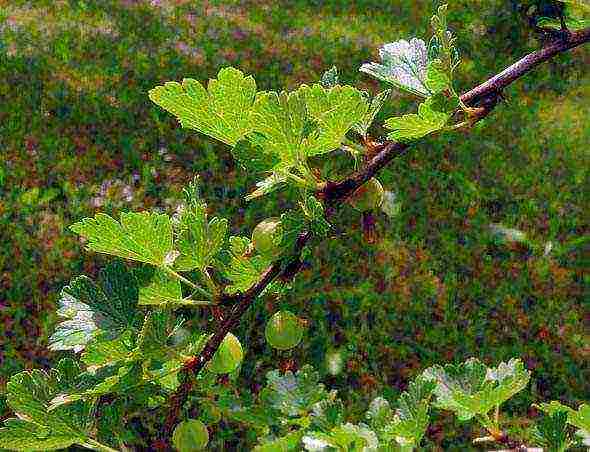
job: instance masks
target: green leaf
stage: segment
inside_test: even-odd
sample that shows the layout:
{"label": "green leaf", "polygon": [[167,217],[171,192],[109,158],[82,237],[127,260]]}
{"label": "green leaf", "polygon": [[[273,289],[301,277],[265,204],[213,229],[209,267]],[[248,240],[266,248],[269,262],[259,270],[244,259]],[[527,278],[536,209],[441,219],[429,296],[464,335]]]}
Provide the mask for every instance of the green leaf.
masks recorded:
{"label": "green leaf", "polygon": [[148,285],[140,287],[139,292],[139,305],[146,305],[166,306],[168,307],[181,305],[184,301],[182,295],[181,285],[179,280],[171,277],[168,273],[159,269],[155,269],[152,279]]}
{"label": "green leaf", "polygon": [[366,426],[362,424],[356,425],[349,423],[333,428],[329,433],[317,432],[309,432],[303,438],[303,443],[306,451],[330,451],[334,449],[338,450],[354,452],[364,452],[377,451],[379,444],[376,434]]}
{"label": "green leaf", "polygon": [[310,86],[303,85],[296,91],[289,93],[283,92],[279,93],[271,92],[260,93],[257,97],[254,109],[255,135],[250,135],[256,137],[255,145],[266,152],[277,157],[280,161],[274,169],[286,169],[297,164],[302,158],[327,153],[339,147],[347,132],[365,116],[368,106],[361,92],[350,86],[337,86],[327,89],[318,84]]}
{"label": "green leaf", "polygon": [[386,127],[392,130],[388,135],[390,139],[402,142],[409,142],[423,137],[439,130],[444,127],[450,116],[448,113],[433,110],[431,104],[430,99],[419,105],[418,114],[409,114],[388,119],[385,123]]}
{"label": "green leaf", "polygon": [[134,347],[133,334],[129,331],[114,339],[108,339],[107,335],[101,336],[88,344],[81,357],[82,362],[89,366],[96,368],[128,360],[131,356]]}
{"label": "green leaf", "polygon": [[137,386],[137,382],[141,380],[141,366],[132,364],[127,366],[121,365],[110,366],[100,368],[94,373],[88,372],[81,374],[79,381],[71,390],[61,393],[52,399],[48,408],[51,411],[60,406],[81,400],[86,400],[90,401],[103,395],[115,392],[119,393],[123,393],[132,387]]}
{"label": "green leaf", "polygon": [[303,432],[299,430],[300,431],[291,432],[282,437],[278,438],[271,437],[263,439],[259,445],[254,448],[254,452],[284,452],[299,451],[300,449],[299,445],[303,436]]}
{"label": "green leaf", "polygon": [[577,411],[557,401],[553,401],[549,403],[542,403],[536,406],[551,416],[559,412],[567,412],[567,422],[580,430],[586,432],[586,436],[590,436],[590,405],[586,404],[581,404]]}
{"label": "green leaf", "polygon": [[317,127],[307,140],[305,147],[305,155],[309,157],[326,153],[332,151],[340,146],[347,132],[365,117],[368,107],[366,100],[360,91],[350,86],[336,86],[328,90],[317,84],[310,87],[303,84],[297,91],[304,98],[308,113]]}
{"label": "green leaf", "polygon": [[452,77],[453,72],[460,62],[459,52],[455,45],[456,37],[453,32],[448,29],[448,19],[447,21],[448,8],[448,4],[442,4],[437,9],[437,13],[431,17],[431,26],[433,30],[433,35],[429,43],[428,52],[431,58],[441,60],[441,69]]}
{"label": "green leaf", "polygon": [[326,219],[324,208],[322,203],[314,196],[310,195],[301,200],[299,204],[307,220],[309,230],[318,238],[325,238],[330,230],[331,229],[331,225]]}
{"label": "green leaf", "polygon": [[236,143],[232,150],[232,154],[239,164],[247,170],[253,172],[262,172],[271,171],[280,161],[278,156],[268,151],[265,147],[266,140],[265,136],[257,132],[252,132]]}
{"label": "green leaf", "polygon": [[436,385],[434,392],[436,399],[435,405],[439,408],[453,411],[461,421],[468,420],[477,416],[485,416],[493,409],[501,404],[526,387],[530,378],[530,372],[525,369],[521,361],[517,359],[512,359],[507,363],[502,363],[496,368],[488,368],[477,359],[473,358],[459,365],[434,366],[423,372],[424,379],[434,381]]}
{"label": "green leaf", "polygon": [[370,421],[370,425],[382,441],[388,444],[395,440],[402,447],[419,447],[423,437],[429,424],[429,403],[435,384],[419,376],[415,381],[411,382],[407,390],[401,394],[398,403],[398,409],[394,412],[387,401],[382,398],[375,399],[371,404],[367,413],[367,417]]}
{"label": "green leaf", "polygon": [[567,450],[572,443],[567,430],[567,421],[568,415],[567,411],[558,411],[550,415],[542,416],[537,422],[531,433],[532,438],[536,445],[542,446],[549,452],[563,452]]}
{"label": "green leaf", "polygon": [[142,212],[138,213],[131,212],[122,214],[120,223],[106,214],[98,213],[94,218],[87,218],[71,226],[72,231],[89,240],[87,248],[93,251],[117,256],[158,266],[165,265],[168,254],[173,250],[172,226],[168,216],[164,214]]}
{"label": "green leaf", "polygon": [[434,59],[428,63],[427,72],[425,82],[426,85],[432,94],[433,95],[442,92],[451,88],[451,81],[443,66],[442,61],[438,59]]}
{"label": "green leaf", "polygon": [[353,126],[353,130],[360,134],[361,136],[365,137],[367,134],[369,129],[373,123],[376,117],[389,97],[392,90],[386,90],[376,95],[374,98],[373,98],[367,111],[361,120]]}
{"label": "green leaf", "polygon": [[264,153],[269,154],[279,161],[276,165],[276,169],[284,169],[295,165],[299,157],[303,155],[302,150],[305,147],[303,143],[305,139],[306,125],[308,118],[305,100],[299,91],[289,93],[263,92],[258,94],[254,107],[253,116],[256,134],[250,135],[251,138],[255,138],[254,146],[263,149]]}
{"label": "green leaf", "polygon": [[210,266],[214,258],[221,250],[225,240],[228,228],[228,220],[215,217],[209,220],[206,211],[207,206],[200,197],[197,184],[193,183],[189,185],[185,191],[186,204],[178,216],[176,224],[177,237],[176,244],[180,254],[174,262],[174,267],[181,271],[188,271],[197,269],[203,272]]}
{"label": "green leaf", "polygon": [[216,79],[209,80],[207,91],[198,81],[191,79],[184,79],[181,84],[174,82],[168,82],[163,86],[158,86],[149,91],[149,96],[152,101],[177,117],[183,127],[196,130],[204,134],[230,145],[234,145],[244,136],[252,130],[253,124],[251,113],[256,93],[256,84],[252,76],[246,76],[240,71],[234,68],[228,67],[220,70]]}
{"label": "green leaf", "polygon": [[101,334],[111,339],[118,336],[127,329],[134,328],[137,324],[136,320],[138,297],[138,290],[136,281],[132,273],[121,262],[114,262],[101,271],[98,278],[98,285],[86,276],[77,277],[67,286],[62,290],[59,302],[58,316],[67,319],[58,324],[54,333],[49,340],[49,350],[71,350],[79,352],[94,338]]}
{"label": "green leaf", "polygon": [[341,400],[336,397],[337,392],[334,390],[328,394],[326,398],[316,403],[312,406],[311,419],[311,427],[318,430],[326,432],[343,423],[344,417],[344,406]]}
{"label": "green leaf", "polygon": [[145,317],[143,325],[138,337],[137,344],[137,352],[141,354],[144,360],[152,358],[155,359],[164,360],[167,356],[167,343],[169,336],[169,327],[172,319],[171,312],[160,310],[148,312]]}
{"label": "green leaf", "polygon": [[82,402],[76,402],[66,406],[60,406],[50,412],[49,408],[51,400],[60,393],[71,388],[80,372],[79,367],[72,359],[62,359],[57,367],[47,372],[39,370],[27,371],[14,375],[8,383],[6,388],[8,405],[17,415],[19,419],[9,419],[5,421],[5,426],[0,429],[0,448],[15,450],[50,450],[66,448],[74,444],[82,445],[90,438],[88,433],[92,419],[92,405]]}
{"label": "green leaf", "polygon": [[225,289],[227,293],[244,292],[257,282],[262,274],[271,263],[267,258],[259,255],[249,256],[251,248],[251,242],[249,238],[233,236],[229,238],[230,246],[230,263],[224,267],[224,276],[232,282]]}
{"label": "green leaf", "polygon": [[421,97],[429,97],[432,93],[426,83],[428,62],[428,53],[425,42],[421,39],[413,38],[410,41],[402,40],[386,44],[380,48],[379,53],[382,63],[366,63],[361,66],[360,71],[368,74],[378,79],[391,84],[400,89]]}
{"label": "green leaf", "polygon": [[313,370],[312,366],[305,365],[295,374],[289,371],[282,375],[278,370],[271,371],[267,373],[267,384],[261,393],[261,399],[272,408],[281,412],[286,416],[300,416],[304,415],[310,411],[315,403],[326,398],[328,394],[325,389],[323,384],[319,383],[319,374]]}

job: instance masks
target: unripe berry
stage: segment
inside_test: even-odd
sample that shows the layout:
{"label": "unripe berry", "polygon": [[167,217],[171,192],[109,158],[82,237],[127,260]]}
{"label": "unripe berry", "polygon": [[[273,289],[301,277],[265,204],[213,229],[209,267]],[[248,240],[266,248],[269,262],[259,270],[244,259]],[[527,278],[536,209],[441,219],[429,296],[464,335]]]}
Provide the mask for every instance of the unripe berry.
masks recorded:
{"label": "unripe berry", "polygon": [[267,341],[271,346],[280,350],[287,350],[296,347],[300,342],[303,336],[304,330],[301,320],[289,311],[279,311],[273,315],[266,325],[265,334]]}
{"label": "unripe berry", "polygon": [[383,202],[384,196],[384,190],[380,182],[376,178],[372,178],[354,192],[350,198],[350,202],[354,208],[362,212],[363,212],[379,208]]}
{"label": "unripe berry", "polygon": [[281,251],[280,245],[282,237],[282,233],[281,220],[275,216],[264,220],[255,227],[252,234],[252,241],[255,248],[260,254],[272,257],[277,257],[280,255]]}
{"label": "unripe berry", "polygon": [[172,441],[176,449],[180,452],[186,452],[201,451],[207,446],[209,438],[209,434],[206,426],[201,421],[193,419],[189,419],[180,423],[175,429],[173,434]]}
{"label": "unripe berry", "polygon": [[231,333],[227,333],[219,348],[215,353],[209,365],[209,370],[214,373],[219,374],[225,374],[234,371],[240,364],[243,358],[243,352],[241,344],[237,337]]}

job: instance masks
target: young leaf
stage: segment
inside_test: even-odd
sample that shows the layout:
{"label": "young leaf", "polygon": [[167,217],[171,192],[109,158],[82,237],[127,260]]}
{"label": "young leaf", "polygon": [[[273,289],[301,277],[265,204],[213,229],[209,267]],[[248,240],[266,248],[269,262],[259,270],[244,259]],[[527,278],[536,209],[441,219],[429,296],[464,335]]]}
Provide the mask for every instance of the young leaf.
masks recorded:
{"label": "young leaf", "polygon": [[321,202],[314,196],[310,195],[301,200],[299,204],[307,221],[309,230],[317,237],[322,238],[326,237],[331,227],[330,223],[326,219],[324,208]]}
{"label": "young leaf", "polygon": [[451,85],[451,81],[442,64],[442,60],[436,59],[428,63],[426,78],[425,84],[433,95],[444,91],[450,89]]}
{"label": "young leaf", "polygon": [[51,400],[60,393],[69,389],[80,372],[78,365],[70,359],[63,359],[56,367],[48,372],[37,370],[22,372],[13,376],[8,383],[6,388],[8,405],[17,415],[18,419],[12,418],[5,421],[5,426],[0,429],[0,448],[15,450],[52,450],[66,448],[74,444],[82,445],[87,442],[92,419],[92,408],[91,404],[79,401],[66,406],[60,406],[53,410],[49,410]]}
{"label": "young leaf", "polygon": [[58,324],[54,333],[49,340],[49,349],[54,350],[72,350],[79,353],[89,341],[101,334],[111,339],[115,338],[124,331],[137,325],[136,319],[138,298],[138,290],[136,281],[132,273],[121,262],[114,262],[101,271],[98,278],[98,285],[86,276],[77,277],[67,286],[62,290],[57,315],[66,319]]}
{"label": "young leaf", "polygon": [[341,400],[336,397],[337,392],[334,390],[329,392],[326,398],[316,403],[312,406],[311,419],[311,427],[318,430],[326,432],[343,423],[344,417],[344,406]]}
{"label": "young leaf", "polygon": [[180,254],[175,260],[174,267],[181,271],[189,271],[196,268],[203,272],[211,263],[214,258],[220,251],[225,240],[228,228],[227,220],[214,217],[208,221],[205,203],[201,200],[196,182],[185,189],[186,205],[178,216],[176,224],[177,235],[176,244]]}
{"label": "young leaf", "polygon": [[502,363],[496,368],[489,369],[477,359],[473,358],[459,365],[434,366],[424,371],[423,377],[436,383],[434,391],[436,398],[435,405],[439,408],[453,411],[461,421],[468,420],[477,416],[485,416],[493,409],[499,406],[521,390],[527,385],[530,378],[530,372],[525,369],[523,363],[517,359],[512,359],[507,363]]}
{"label": "young leaf", "polygon": [[392,91],[388,89],[378,94],[373,98],[367,111],[361,120],[353,126],[353,130],[363,137],[367,135],[369,129],[373,123],[376,117],[387,100],[391,92]]}
{"label": "young leaf", "polygon": [[246,76],[240,71],[234,68],[228,67],[220,70],[216,79],[209,80],[207,91],[198,81],[191,79],[184,79],[181,84],[174,82],[168,82],[163,86],[158,86],[149,91],[149,96],[152,101],[177,117],[183,127],[195,130],[232,146],[254,128],[251,113],[256,93],[256,84],[252,76]]}
{"label": "young leaf", "polygon": [[428,55],[426,44],[422,39],[412,38],[410,41],[402,40],[386,44],[380,48],[379,53],[382,63],[366,63],[361,66],[360,71],[368,74],[380,80],[390,83],[400,89],[421,97],[427,97],[432,94],[426,83],[428,60]]}
{"label": "young leaf", "polygon": [[142,212],[138,213],[131,212],[122,214],[120,223],[106,214],[98,213],[94,218],[86,218],[71,226],[72,231],[89,240],[87,248],[93,251],[117,256],[158,266],[166,264],[166,257],[173,249],[172,225],[168,216],[164,214]]}
{"label": "young leaf", "polygon": [[271,371],[267,373],[267,384],[261,393],[262,400],[272,408],[281,412],[286,416],[300,416],[304,415],[310,411],[315,403],[326,398],[328,394],[325,389],[323,384],[319,383],[319,374],[313,370],[311,366],[306,365],[294,374],[289,370],[282,376],[278,370]]}
{"label": "young leaf", "polygon": [[272,173],[272,174],[263,180],[256,183],[256,190],[246,196],[245,199],[249,201],[258,197],[263,196],[272,192],[280,188],[287,183],[287,176],[276,173]]}
{"label": "young leaf", "polygon": [[419,105],[418,114],[409,114],[398,117],[394,117],[385,121],[385,125],[393,131],[387,135],[390,139],[402,142],[409,142],[423,137],[439,130],[444,127],[450,116],[448,113],[436,111],[432,108],[432,103],[428,102],[431,98]]}

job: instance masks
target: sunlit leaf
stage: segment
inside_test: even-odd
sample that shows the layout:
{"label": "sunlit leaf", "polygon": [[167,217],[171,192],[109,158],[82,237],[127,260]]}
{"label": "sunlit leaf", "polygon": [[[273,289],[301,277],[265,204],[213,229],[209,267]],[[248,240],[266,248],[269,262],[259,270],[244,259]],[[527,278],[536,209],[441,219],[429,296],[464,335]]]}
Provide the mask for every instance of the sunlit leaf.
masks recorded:
{"label": "sunlit leaf", "polygon": [[387,135],[390,139],[402,142],[409,142],[423,137],[439,130],[443,128],[447,122],[450,116],[448,113],[433,110],[430,99],[419,105],[418,114],[409,114],[398,117],[391,118],[385,121],[386,128],[393,130]]}
{"label": "sunlit leaf", "polygon": [[368,74],[378,79],[389,83],[400,89],[422,97],[427,97],[432,94],[426,83],[428,62],[428,54],[426,44],[422,39],[412,38],[410,41],[402,40],[386,44],[380,48],[379,53],[382,63],[366,63],[361,66],[360,71]]}
{"label": "sunlit leaf", "polygon": [[144,212],[121,213],[120,222],[103,213],[99,213],[93,218],[86,218],[70,227],[73,231],[88,240],[87,248],[93,251],[117,256],[158,266],[164,265],[168,254],[173,250],[172,226],[169,217],[163,214]]}
{"label": "sunlit leaf", "polygon": [[512,359],[507,363],[502,363],[496,368],[488,368],[477,359],[473,358],[461,364],[457,365],[434,366],[423,372],[424,379],[434,381],[436,385],[434,392],[436,398],[435,405],[440,408],[453,411],[460,420],[468,420],[479,415],[485,415],[493,409],[501,404],[526,387],[530,378],[530,372],[525,369],[523,363],[517,359]]}
{"label": "sunlit leaf", "polygon": [[230,145],[236,144],[238,140],[252,130],[253,123],[251,113],[256,93],[256,84],[252,76],[246,76],[240,71],[234,68],[228,67],[220,70],[216,79],[209,80],[207,91],[198,81],[191,79],[183,79],[182,84],[175,82],[168,82],[163,86],[158,86],[148,92],[150,99],[155,103],[176,116],[183,127],[196,130],[204,134]]}

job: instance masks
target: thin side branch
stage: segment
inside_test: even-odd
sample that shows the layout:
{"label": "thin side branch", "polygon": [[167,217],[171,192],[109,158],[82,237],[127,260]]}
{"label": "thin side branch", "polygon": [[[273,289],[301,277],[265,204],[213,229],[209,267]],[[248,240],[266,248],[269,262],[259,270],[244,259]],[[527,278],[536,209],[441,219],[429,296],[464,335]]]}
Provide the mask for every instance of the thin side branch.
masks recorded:
{"label": "thin side branch", "polygon": [[[185,363],[186,378],[170,399],[170,408],[160,441],[153,445],[159,449],[169,448],[169,439],[178,419],[182,407],[192,389],[193,379],[211,359],[228,332],[235,329],[243,315],[270,283],[278,277],[292,278],[298,270],[290,271],[279,261],[270,266],[263,274],[260,280],[246,292],[227,297],[221,304],[228,305],[229,313],[221,319],[220,323],[200,354]],[[590,41],[590,28],[576,32],[564,34],[559,40],[553,42],[534,52],[530,53],[503,71],[462,95],[461,99],[466,105],[483,107],[480,119],[486,116],[493,110],[503,89],[528,73],[541,63],[550,59],[556,55]],[[349,177],[339,182],[328,182],[317,194],[327,207],[333,208],[343,203],[347,197],[386,166],[395,158],[404,154],[411,146],[391,141],[386,141],[378,146],[376,155],[361,169]],[[312,235],[308,233],[299,237],[297,245],[297,254],[301,251]]]}

